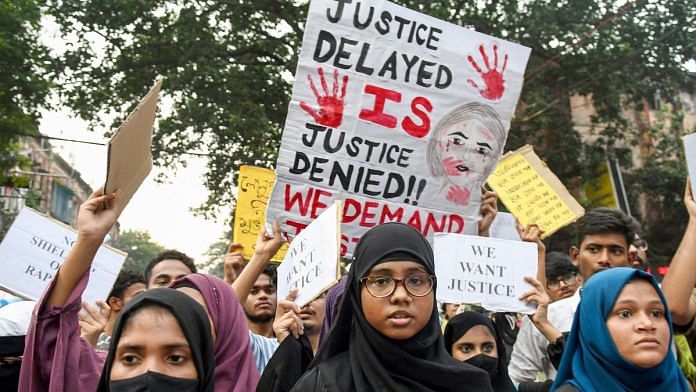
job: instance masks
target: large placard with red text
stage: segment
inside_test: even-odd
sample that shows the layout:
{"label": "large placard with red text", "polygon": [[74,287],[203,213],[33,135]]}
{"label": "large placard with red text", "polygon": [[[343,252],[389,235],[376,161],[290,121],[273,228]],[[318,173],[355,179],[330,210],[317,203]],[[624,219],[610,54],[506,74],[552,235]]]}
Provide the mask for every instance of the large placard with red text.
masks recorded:
{"label": "large placard with red text", "polygon": [[384,222],[397,221],[411,224],[432,240],[434,232],[475,233],[480,200],[480,187],[491,172],[503,150],[522,85],[530,48],[475,32],[385,1],[313,0],[310,5],[291,101],[280,148],[276,171],[277,178],[267,212],[267,223],[277,219],[289,241],[336,200],[344,200],[342,252],[350,254],[360,236],[371,227]]}

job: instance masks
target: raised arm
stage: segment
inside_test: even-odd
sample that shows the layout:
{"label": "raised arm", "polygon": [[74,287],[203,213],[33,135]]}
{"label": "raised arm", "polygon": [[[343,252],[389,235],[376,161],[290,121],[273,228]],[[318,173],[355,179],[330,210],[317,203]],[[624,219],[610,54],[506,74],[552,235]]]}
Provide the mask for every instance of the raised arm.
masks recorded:
{"label": "raised arm", "polygon": [[478,235],[484,237],[490,237],[490,228],[498,212],[497,203],[497,193],[486,189],[485,186],[481,188],[482,193],[480,211],[481,219],[478,224]]}
{"label": "raised arm", "polygon": [[696,315],[696,304],[690,298],[696,284],[696,203],[694,199],[691,184],[687,179],[684,202],[689,215],[689,222],[679,247],[670,265],[661,287],[668,304],[673,321],[677,325],[688,325]]}
{"label": "raised arm", "polygon": [[545,263],[546,249],[541,239],[543,232],[536,224],[530,224],[524,229],[518,221],[516,227],[522,241],[536,243],[538,252],[537,253],[538,263],[536,280],[542,284],[545,288],[546,282]]}
{"label": "raised arm", "polygon": [[80,207],[78,214],[78,232],[77,239],[61,267],[52,291],[48,298],[48,305],[63,307],[71,293],[83,276],[89,269],[95,256],[105,237],[116,221],[119,215],[118,200],[115,193],[101,196],[102,190],[98,189]]}
{"label": "raised arm", "polygon": [[276,221],[273,226],[273,238],[269,237],[264,227],[257,239],[253,256],[249,262],[239,275],[232,285],[232,287],[235,291],[241,304],[244,304],[255,282],[273,257],[284,242],[279,225]]}

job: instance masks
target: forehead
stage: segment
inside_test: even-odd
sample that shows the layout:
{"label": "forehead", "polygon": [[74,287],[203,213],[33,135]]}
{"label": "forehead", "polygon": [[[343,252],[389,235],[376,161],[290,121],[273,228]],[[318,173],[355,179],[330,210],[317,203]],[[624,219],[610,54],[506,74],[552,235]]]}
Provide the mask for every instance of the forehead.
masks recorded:
{"label": "forehead", "polygon": [[611,233],[591,234],[585,235],[580,245],[581,249],[590,245],[613,246],[617,246],[626,249],[628,245],[626,238],[622,233],[609,232]]}
{"label": "forehead", "polygon": [[125,294],[129,294],[141,291],[146,291],[147,287],[145,283],[138,282],[130,285],[124,292]]}
{"label": "forehead", "polygon": [[177,276],[178,275],[185,274],[187,275],[193,273],[182,261],[174,259],[165,259],[155,265],[152,270],[151,274],[152,276],[163,275]]}
{"label": "forehead", "polygon": [[368,273],[380,273],[393,274],[413,272],[417,272],[419,271],[424,272],[426,271],[425,267],[421,264],[417,262],[411,261],[396,261],[392,261],[380,263],[376,264]]}
{"label": "forehead", "polygon": [[653,285],[646,280],[642,279],[635,279],[626,284],[618,296],[615,305],[622,301],[634,301],[643,305],[659,301],[659,302],[663,302]]}
{"label": "forehead", "polygon": [[175,317],[167,310],[160,308],[147,308],[137,312],[131,316],[122,332],[118,345],[127,344],[139,344],[150,345],[165,344],[172,341],[186,341],[184,334]]}
{"label": "forehead", "polygon": [[458,341],[464,342],[468,342],[472,343],[481,342],[494,341],[495,339],[492,333],[488,327],[484,325],[480,324],[474,326],[467,331]]}
{"label": "forehead", "polygon": [[257,279],[255,283],[254,282],[254,286],[268,286],[273,284],[273,283],[269,275],[262,273]]}

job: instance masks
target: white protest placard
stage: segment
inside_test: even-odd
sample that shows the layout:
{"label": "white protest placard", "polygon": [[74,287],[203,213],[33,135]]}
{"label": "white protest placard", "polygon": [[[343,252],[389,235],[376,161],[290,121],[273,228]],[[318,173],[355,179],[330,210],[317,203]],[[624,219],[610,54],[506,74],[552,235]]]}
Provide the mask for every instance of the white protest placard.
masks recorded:
{"label": "white protest placard", "polygon": [[520,94],[530,49],[514,43],[482,34],[385,1],[355,1],[311,0],[293,90],[276,166],[276,180],[266,216],[267,223],[278,221],[289,241],[336,200],[344,200],[341,254],[349,256],[362,235],[373,226],[386,222],[402,222],[411,225],[431,240],[435,232],[476,233],[480,201],[480,187],[493,169],[505,145],[510,124]]}
{"label": "white protest placard", "polygon": [[503,212],[498,212],[495,217],[490,227],[490,237],[502,239],[522,241],[516,228],[516,220],[513,214]]}
{"label": "white protest placard", "polygon": [[435,235],[434,247],[435,269],[438,281],[437,298],[440,302],[478,304],[491,311],[532,313],[535,308],[526,305],[518,299],[524,292],[534,288],[523,280],[525,276],[536,277],[538,264],[537,257],[537,245],[533,243],[475,236],[442,233]]}
{"label": "white protest placard", "polygon": [[[77,237],[75,230],[36,211],[25,207],[18,215],[0,245],[0,287],[26,299],[38,300],[43,292],[65,260]],[[99,249],[92,264],[89,282],[82,298],[93,304],[97,299],[106,300],[128,254],[102,244]]]}
{"label": "white protest placard", "polygon": [[693,193],[696,188],[696,132],[688,135],[684,136],[683,141],[685,150],[685,154],[689,176],[691,181],[692,191]]}
{"label": "white protest placard", "polygon": [[293,288],[299,288],[298,296],[295,301],[299,306],[303,306],[337,283],[340,278],[340,259],[339,252],[341,208],[341,202],[336,202],[326,210],[301,233],[295,238],[288,249],[282,262],[277,268],[278,298],[285,298]]}

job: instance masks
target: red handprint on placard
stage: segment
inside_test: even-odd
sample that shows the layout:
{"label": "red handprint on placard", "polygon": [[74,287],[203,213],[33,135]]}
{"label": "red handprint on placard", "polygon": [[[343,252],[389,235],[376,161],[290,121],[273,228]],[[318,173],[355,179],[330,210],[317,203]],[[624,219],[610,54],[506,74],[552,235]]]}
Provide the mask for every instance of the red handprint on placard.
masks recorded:
{"label": "red handprint on placard", "polygon": [[307,77],[310,86],[317,100],[319,107],[319,114],[310,106],[304,102],[300,103],[301,108],[311,116],[319,124],[329,127],[336,128],[341,125],[344,107],[344,101],[348,80],[348,76],[344,75],[342,79],[343,85],[341,89],[340,96],[338,95],[339,89],[338,71],[334,69],[334,81],[331,94],[329,94],[327,83],[324,74],[323,68],[319,67],[318,70],[320,81],[324,94],[320,95],[310,74]]}
{"label": "red handprint on placard", "polygon": [[458,186],[453,185],[448,188],[448,191],[446,197],[447,200],[457,205],[468,205],[470,200],[470,190],[466,188]]}
{"label": "red handprint on placard", "polygon": [[499,100],[503,95],[505,88],[505,81],[503,75],[507,66],[508,56],[509,55],[505,54],[502,68],[499,72],[497,69],[498,65],[498,49],[497,45],[493,44],[494,60],[493,68],[491,68],[488,55],[485,51],[483,44],[480,44],[479,48],[486,70],[484,73],[475,60],[471,55],[468,56],[468,60],[481,77],[486,86],[482,90],[472,79],[468,79],[468,83],[478,90],[484,99],[493,100]]}

